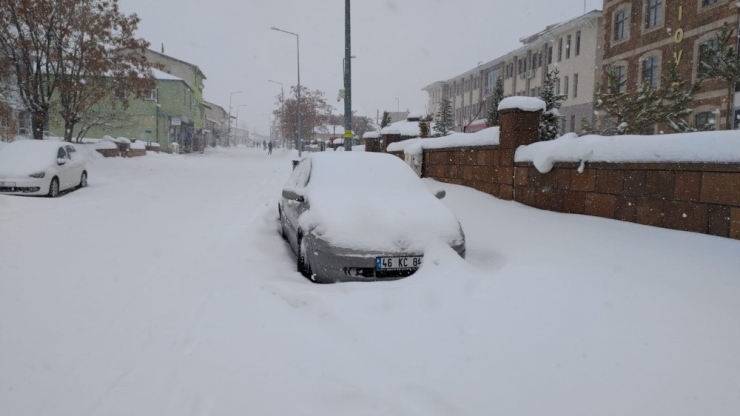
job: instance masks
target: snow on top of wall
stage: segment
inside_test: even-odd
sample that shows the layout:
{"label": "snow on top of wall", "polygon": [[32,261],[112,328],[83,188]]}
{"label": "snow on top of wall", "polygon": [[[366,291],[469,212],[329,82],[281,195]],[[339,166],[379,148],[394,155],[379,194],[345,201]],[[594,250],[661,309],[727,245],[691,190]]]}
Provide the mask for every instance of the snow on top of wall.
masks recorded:
{"label": "snow on top of wall", "polygon": [[407,115],[407,119],[419,119],[426,116],[426,114],[420,111],[412,111]]}
{"label": "snow on top of wall", "polygon": [[385,135],[386,134],[401,134],[399,128],[393,125],[392,125],[382,128],[381,130],[381,134]]}
{"label": "snow on top of wall", "polygon": [[[419,126],[419,121],[411,121],[403,120],[392,124],[386,127],[381,130],[381,134],[399,134],[402,136],[407,136],[412,138],[420,136],[421,132]],[[430,122],[430,130],[434,129],[434,122]],[[412,117],[410,114],[408,117]]]}
{"label": "snow on top of wall", "polygon": [[677,162],[720,163],[740,163],[740,131],[717,131],[715,132],[704,132],[647,136],[628,135],[622,136],[604,136],[588,135],[579,137],[574,134],[567,134],[555,140],[518,147],[515,157],[516,162],[532,162],[539,171],[545,173],[550,171],[555,163],[562,162],[664,163]]}
{"label": "snow on top of wall", "polygon": [[364,133],[363,138],[366,139],[375,139],[380,137],[380,134],[377,132],[373,131],[369,131],[369,132]]}
{"label": "snow on top of wall", "polygon": [[545,111],[546,107],[546,103],[542,100],[538,98],[532,97],[515,96],[506,98],[499,103],[498,110],[500,111],[514,109],[519,109],[519,110],[532,112],[539,111]]}
{"label": "snow on top of wall", "polygon": [[89,144],[90,147],[94,149],[109,150],[116,149],[118,148],[115,143],[108,141],[100,141],[98,142]]}
{"label": "snow on top of wall", "polygon": [[456,133],[443,137],[424,139],[412,139],[390,144],[387,149],[390,152],[398,152],[402,151],[406,154],[412,155],[421,154],[424,149],[437,149],[468,146],[481,146],[498,145],[500,133],[499,127],[493,127],[473,133]]}

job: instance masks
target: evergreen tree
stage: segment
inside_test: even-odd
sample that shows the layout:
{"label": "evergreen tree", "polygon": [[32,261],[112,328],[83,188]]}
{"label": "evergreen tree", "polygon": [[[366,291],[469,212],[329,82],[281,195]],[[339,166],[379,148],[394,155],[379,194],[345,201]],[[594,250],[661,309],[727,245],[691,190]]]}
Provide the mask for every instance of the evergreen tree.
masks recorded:
{"label": "evergreen tree", "polygon": [[423,138],[429,138],[430,136],[431,131],[430,127],[432,119],[432,115],[429,115],[422,117],[419,119],[419,123],[420,137]]}
{"label": "evergreen tree", "polygon": [[383,114],[381,122],[381,128],[384,128],[390,125],[391,123],[391,119],[390,115],[388,111],[384,111]]}
{"label": "evergreen tree", "polygon": [[449,132],[454,131],[455,125],[451,102],[447,99],[442,99],[439,110],[436,116],[434,130],[442,136],[446,136]]}
{"label": "evergreen tree", "polygon": [[662,77],[659,95],[663,104],[661,120],[665,122],[672,131],[677,133],[698,131],[698,128],[705,129],[705,126],[694,126],[688,121],[688,117],[693,113],[692,106],[693,99],[700,89],[700,81],[696,82],[687,88],[688,81],[682,79],[675,61],[671,61],[667,70]]}
{"label": "evergreen tree", "polygon": [[733,129],[733,104],[734,86],[740,82],[740,56],[736,49],[737,38],[734,34],[734,29],[732,29],[725,23],[722,28],[717,34],[715,39],[716,45],[712,47],[701,46],[700,51],[700,60],[701,75],[703,79],[719,78],[723,79],[727,85],[727,112],[726,129],[729,130]]}
{"label": "evergreen tree", "polygon": [[498,107],[500,103],[504,98],[503,83],[502,78],[499,77],[497,80],[494,91],[492,95],[489,103],[489,107],[487,115],[487,127],[500,126],[500,117],[498,111]]}
{"label": "evergreen tree", "polygon": [[540,127],[540,140],[552,140],[558,137],[560,124],[562,117],[559,113],[559,109],[561,108],[562,102],[566,97],[560,94],[556,94],[555,90],[555,86],[559,84],[559,72],[557,69],[547,73],[540,98],[546,103],[546,109],[541,118]]}
{"label": "evergreen tree", "polygon": [[700,86],[698,82],[693,84],[690,88],[686,87],[687,81],[681,80],[677,65],[673,61],[661,78],[661,88],[655,89],[648,83],[643,84],[634,92],[630,93],[626,92],[626,81],[620,77],[615,67],[609,67],[605,69],[607,85],[597,85],[595,109],[599,117],[598,126],[593,126],[584,120],[582,127],[583,131],[587,133],[606,135],[644,134],[653,130],[655,125],[665,123],[672,132],[697,131],[686,119],[692,112],[690,105]]}

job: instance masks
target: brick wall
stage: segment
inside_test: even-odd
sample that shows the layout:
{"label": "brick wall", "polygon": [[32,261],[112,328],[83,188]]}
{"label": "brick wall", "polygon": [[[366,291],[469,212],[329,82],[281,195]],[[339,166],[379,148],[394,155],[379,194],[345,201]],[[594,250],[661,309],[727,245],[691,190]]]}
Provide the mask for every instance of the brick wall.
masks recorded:
{"label": "brick wall", "polygon": [[543,175],[529,163],[516,163],[515,200],[526,205],[554,211],[589,215],[672,229],[696,232],[740,239],[740,164],[730,165],[695,164],[630,164],[598,163],[588,164],[582,172],[578,173],[578,166],[573,164],[557,164],[551,172]]}
{"label": "brick wall", "polygon": [[740,164],[670,163],[653,164],[639,163],[588,163],[580,173],[578,164],[560,162],[547,174],[540,173],[531,163],[514,163],[514,151],[520,145],[529,144],[536,140],[536,131],[527,127],[538,125],[539,113],[515,113],[502,114],[501,143],[497,146],[424,150],[423,175],[443,182],[468,186],[500,198],[551,211],[595,216],[666,228],[740,239]]}

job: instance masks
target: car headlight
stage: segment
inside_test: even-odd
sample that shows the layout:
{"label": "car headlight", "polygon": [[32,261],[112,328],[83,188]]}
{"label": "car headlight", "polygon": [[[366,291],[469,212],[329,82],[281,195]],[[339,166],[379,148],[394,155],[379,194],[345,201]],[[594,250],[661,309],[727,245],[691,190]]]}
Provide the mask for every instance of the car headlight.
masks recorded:
{"label": "car headlight", "polygon": [[41,172],[37,173],[29,175],[29,177],[34,178],[44,178],[45,176],[45,172]]}

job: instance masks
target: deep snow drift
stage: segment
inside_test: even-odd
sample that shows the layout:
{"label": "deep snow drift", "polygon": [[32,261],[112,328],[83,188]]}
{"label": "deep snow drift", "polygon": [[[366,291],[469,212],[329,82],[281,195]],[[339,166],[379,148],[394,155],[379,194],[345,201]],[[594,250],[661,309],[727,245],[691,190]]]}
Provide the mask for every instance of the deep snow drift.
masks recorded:
{"label": "deep snow drift", "polygon": [[387,283],[314,285],[295,272],[295,259],[277,233],[277,199],[291,170],[289,156],[250,149],[231,149],[186,157],[155,155],[133,159],[109,159],[90,163],[90,187],[55,200],[0,196],[0,415],[378,415],[719,415],[740,415],[740,242],[589,217],[544,212],[464,188],[429,182],[429,187],[447,189],[446,203],[461,221],[468,238],[467,262],[442,245],[430,248],[421,271],[410,278]]}

